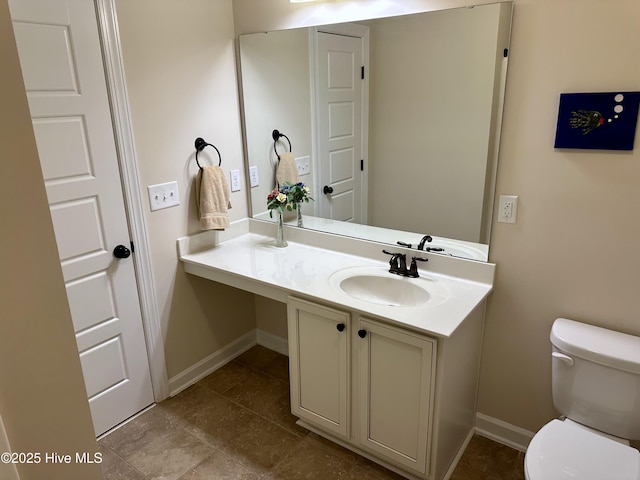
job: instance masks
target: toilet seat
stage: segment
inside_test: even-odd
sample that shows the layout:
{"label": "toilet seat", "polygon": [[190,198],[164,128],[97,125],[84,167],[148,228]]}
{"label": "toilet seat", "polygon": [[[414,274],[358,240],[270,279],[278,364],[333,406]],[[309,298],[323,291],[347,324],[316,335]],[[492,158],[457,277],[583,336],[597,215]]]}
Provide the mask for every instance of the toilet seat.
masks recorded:
{"label": "toilet seat", "polygon": [[528,480],[604,480],[640,480],[640,452],[633,448],[584,429],[568,421],[553,420],[543,427],[532,439],[525,456],[525,475]]}

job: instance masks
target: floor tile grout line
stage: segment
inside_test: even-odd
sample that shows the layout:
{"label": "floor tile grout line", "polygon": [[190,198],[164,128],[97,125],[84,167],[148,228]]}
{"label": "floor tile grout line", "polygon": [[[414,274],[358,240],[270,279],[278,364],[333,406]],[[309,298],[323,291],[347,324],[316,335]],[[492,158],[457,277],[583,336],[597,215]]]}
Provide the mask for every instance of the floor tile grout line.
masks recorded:
{"label": "floor tile grout line", "polygon": [[[221,376],[218,386],[225,386],[225,379],[235,382],[222,393],[204,385],[206,377],[193,385],[197,389],[185,398],[186,402],[181,402],[179,398],[167,408],[157,408],[141,415],[156,415],[168,422],[169,429],[175,429],[175,433],[195,440],[206,449],[204,457],[178,475],[177,479],[190,480],[203,471],[197,470],[205,462],[217,454],[224,455],[225,462],[230,461],[240,468],[262,480],[274,480],[278,471],[289,471],[289,467],[285,462],[304,463],[304,455],[297,455],[302,447],[313,449],[316,455],[329,454],[343,461],[340,471],[349,478],[367,477],[371,480],[388,480],[395,477],[386,475],[384,469],[380,470],[360,461],[362,457],[355,453],[344,455],[330,444],[324,443],[324,436],[293,428],[293,419],[285,415],[284,392],[280,387],[274,388],[261,380],[245,389],[246,394],[259,397],[260,401],[253,400],[248,402],[252,407],[242,404],[243,398],[236,387],[242,385],[244,377],[233,378],[234,373]],[[216,439],[208,436],[206,428],[200,428],[200,422],[190,416],[191,411],[206,405],[208,397],[212,402],[225,401],[244,417],[237,425],[260,419],[259,423],[249,426],[250,430],[257,431],[257,426],[262,424],[267,429],[277,428],[273,433],[277,437],[286,433],[289,438],[288,448],[281,448],[282,456],[270,466],[254,464],[250,455],[236,450],[225,440],[216,445],[210,442]],[[451,479],[484,478],[503,478],[507,480],[521,480],[523,472],[524,454],[511,449],[505,450],[501,444],[479,438],[461,459],[460,466],[467,465],[456,475],[455,471]],[[220,369],[233,362],[240,368],[237,374],[246,375],[251,372],[280,385],[290,386],[290,381],[283,380],[284,360],[277,356],[265,362],[266,356],[260,351],[252,357],[258,361],[252,364],[233,359]],[[114,470],[119,465],[146,480],[152,480],[152,475],[145,475],[111,447],[99,441],[101,447],[113,457],[113,466],[103,473],[119,474]],[[228,394],[234,388],[236,400]],[[271,397],[271,402],[259,402]],[[217,383],[212,380],[211,385],[215,388]],[[212,473],[215,479],[217,470]],[[111,442],[117,448],[119,444]]]}
{"label": "floor tile grout line", "polygon": [[[127,460],[117,453],[111,448],[104,444],[100,442],[99,443],[102,447],[106,449],[112,454],[117,457],[118,460],[126,465],[141,475],[147,480],[147,476],[140,471],[133,465]],[[104,477],[108,473],[115,469],[119,465],[115,463],[112,467],[103,472]]]}
{"label": "floor tile grout line", "polygon": [[[203,384],[199,385],[202,380],[195,384],[205,389],[218,395],[239,406],[281,428],[299,437],[304,437],[306,436],[292,430],[281,424],[266,416],[262,413],[252,409],[238,402],[225,394],[230,390],[241,383],[241,381],[226,389],[224,393],[219,392],[210,388]],[[282,381],[273,376],[269,376],[269,378],[274,378],[283,384],[289,386],[289,382]],[[275,404],[278,400],[278,398],[274,398],[269,405]]]}
{"label": "floor tile grout line", "polygon": [[[224,365],[226,365],[229,363],[234,362],[251,370],[257,373],[261,373],[265,375],[282,383],[288,384],[291,383],[287,380],[284,380],[273,374],[254,365],[248,364],[241,362],[236,359],[234,359]],[[223,365],[220,369],[225,367]],[[216,372],[211,372],[214,373]]]}
{"label": "floor tile grout line", "polygon": [[[207,440],[198,437],[184,427],[179,423],[175,421],[161,409],[159,409],[159,413],[163,415],[169,422],[207,446],[224,454],[232,458],[241,465],[246,468],[260,478],[261,477],[261,473],[255,470],[241,460],[241,457],[238,457],[214,445]],[[222,398],[270,423],[279,428],[295,436],[301,440],[297,443],[298,445],[307,435],[301,435],[291,431],[278,423],[253,410],[218,392],[202,385],[201,386],[198,381],[194,386],[196,385],[217,396]]]}

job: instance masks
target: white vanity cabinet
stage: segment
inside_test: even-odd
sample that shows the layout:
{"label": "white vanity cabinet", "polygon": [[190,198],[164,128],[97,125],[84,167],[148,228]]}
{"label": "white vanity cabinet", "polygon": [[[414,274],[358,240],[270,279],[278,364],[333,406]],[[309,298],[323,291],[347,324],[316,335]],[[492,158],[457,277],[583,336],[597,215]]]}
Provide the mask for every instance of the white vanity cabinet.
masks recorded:
{"label": "white vanity cabinet", "polygon": [[436,340],[376,321],[333,308],[290,297],[288,303],[289,352],[292,413],[307,423],[322,430],[359,449],[412,473],[425,476],[428,469],[433,415],[436,353]]}
{"label": "white vanity cabinet", "polygon": [[[292,411],[301,425],[412,479],[442,480],[451,474],[475,430],[476,406],[485,299],[492,289],[495,265],[436,255],[430,255],[429,270],[420,277],[422,288],[434,294],[433,301],[415,305],[383,305],[352,295],[341,288],[340,280],[344,274],[387,272],[387,263],[379,260],[382,245],[346,238],[339,238],[305,229],[291,229],[287,232],[289,243],[287,248],[274,248],[272,225],[248,220],[234,225],[220,242],[208,232],[180,239],[178,245],[185,272],[238,288],[288,304],[288,340],[290,360]],[[413,279],[399,279],[395,281],[411,284]]]}

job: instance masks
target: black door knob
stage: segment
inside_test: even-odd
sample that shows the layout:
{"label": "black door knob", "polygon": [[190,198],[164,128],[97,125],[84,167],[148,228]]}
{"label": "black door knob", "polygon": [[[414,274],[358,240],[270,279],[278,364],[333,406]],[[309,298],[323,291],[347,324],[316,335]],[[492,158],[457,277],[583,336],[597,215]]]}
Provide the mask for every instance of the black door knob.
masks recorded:
{"label": "black door knob", "polygon": [[341,332],[345,330],[346,327],[344,323],[340,323],[336,325],[337,330]]}
{"label": "black door knob", "polygon": [[129,257],[131,253],[130,249],[126,247],[123,245],[119,245],[114,248],[113,253],[115,257],[120,259]]}
{"label": "black door knob", "polygon": [[363,329],[359,329],[361,330],[358,330],[358,336],[361,338],[365,338],[367,334],[367,331]]}
{"label": "black door knob", "polygon": [[334,190],[333,189],[331,186],[325,185],[323,188],[323,193],[325,194],[329,194],[333,193]]}

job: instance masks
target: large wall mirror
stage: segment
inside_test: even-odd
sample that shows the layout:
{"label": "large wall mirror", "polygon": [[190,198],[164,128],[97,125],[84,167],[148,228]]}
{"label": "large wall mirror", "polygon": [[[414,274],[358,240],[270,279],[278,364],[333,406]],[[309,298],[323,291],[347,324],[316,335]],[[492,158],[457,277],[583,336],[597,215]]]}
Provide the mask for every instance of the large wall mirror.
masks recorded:
{"label": "large wall mirror", "polygon": [[[512,8],[511,1],[473,7],[390,17],[352,23],[239,35],[239,50],[248,177],[259,181],[250,188],[252,217],[270,221],[265,198],[274,186],[278,154],[291,150],[299,168],[299,179],[310,187],[315,201],[303,206],[304,227],[394,244],[399,241],[417,246],[427,234],[434,240],[424,245],[439,253],[487,261],[491,222]],[[275,129],[285,135],[275,142],[271,134]]]}

